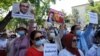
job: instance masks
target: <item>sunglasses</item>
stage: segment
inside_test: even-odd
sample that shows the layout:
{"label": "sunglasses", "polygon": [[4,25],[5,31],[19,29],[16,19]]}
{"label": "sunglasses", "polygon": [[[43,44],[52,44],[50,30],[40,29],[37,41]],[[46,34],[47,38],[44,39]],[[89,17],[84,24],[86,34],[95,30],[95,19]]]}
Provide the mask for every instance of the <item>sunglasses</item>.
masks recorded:
{"label": "sunglasses", "polygon": [[78,39],[73,39],[72,42],[78,42],[80,40]]}
{"label": "sunglasses", "polygon": [[41,37],[37,37],[33,40],[36,40],[37,41],[45,38],[45,36],[39,36]]}

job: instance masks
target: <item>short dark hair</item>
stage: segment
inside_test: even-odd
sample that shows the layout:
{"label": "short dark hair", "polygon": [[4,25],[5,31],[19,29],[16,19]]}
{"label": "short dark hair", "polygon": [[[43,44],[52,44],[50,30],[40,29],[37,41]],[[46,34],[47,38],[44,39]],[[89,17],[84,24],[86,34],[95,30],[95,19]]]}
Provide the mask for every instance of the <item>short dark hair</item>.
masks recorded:
{"label": "short dark hair", "polygon": [[95,38],[99,37],[100,39],[100,29],[98,30],[97,30],[94,36],[94,38]]}
{"label": "short dark hair", "polygon": [[73,25],[71,28],[71,31],[74,31],[77,25]]}
{"label": "short dark hair", "polygon": [[97,42],[96,39],[99,38],[100,38],[100,29],[96,31],[93,38],[93,42],[96,43]]}
{"label": "short dark hair", "polygon": [[[21,6],[23,4],[21,3],[25,3],[27,2],[22,2],[18,5]],[[29,3],[27,3],[28,5],[29,7]]]}

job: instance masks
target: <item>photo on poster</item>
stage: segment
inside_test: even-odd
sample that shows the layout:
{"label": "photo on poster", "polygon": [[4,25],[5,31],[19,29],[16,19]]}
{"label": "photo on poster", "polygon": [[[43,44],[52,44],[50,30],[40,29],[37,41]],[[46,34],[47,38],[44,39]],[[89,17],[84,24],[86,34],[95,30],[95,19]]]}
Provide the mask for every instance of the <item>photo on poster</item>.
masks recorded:
{"label": "photo on poster", "polygon": [[32,4],[26,3],[20,2],[22,3],[15,3],[13,4],[12,13],[12,17],[17,18],[21,18],[24,19],[22,18],[27,19],[34,19],[34,12],[32,8],[34,8],[30,5]]}
{"label": "photo on poster", "polygon": [[63,23],[64,21],[64,17],[63,13],[54,9],[50,9],[48,13],[47,23],[48,22],[54,23],[52,22]]}

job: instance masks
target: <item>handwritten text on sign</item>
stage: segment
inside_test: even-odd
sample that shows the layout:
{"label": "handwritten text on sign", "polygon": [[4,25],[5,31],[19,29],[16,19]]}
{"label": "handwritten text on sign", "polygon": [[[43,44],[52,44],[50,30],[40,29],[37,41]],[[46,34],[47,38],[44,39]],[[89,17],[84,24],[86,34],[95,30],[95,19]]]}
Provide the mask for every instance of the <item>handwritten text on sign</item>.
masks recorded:
{"label": "handwritten text on sign", "polygon": [[56,44],[52,44],[48,43],[44,45],[44,56],[57,56],[57,45]]}
{"label": "handwritten text on sign", "polygon": [[89,12],[90,23],[97,24],[98,24],[98,17],[97,13],[91,12]]}

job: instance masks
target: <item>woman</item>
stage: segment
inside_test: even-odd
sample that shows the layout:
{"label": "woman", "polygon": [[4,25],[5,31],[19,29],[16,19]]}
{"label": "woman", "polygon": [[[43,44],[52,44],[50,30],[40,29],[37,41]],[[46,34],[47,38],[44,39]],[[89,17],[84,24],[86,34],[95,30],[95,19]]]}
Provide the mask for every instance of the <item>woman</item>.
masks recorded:
{"label": "woman", "polygon": [[100,56],[100,28],[95,34],[93,40],[93,44],[91,48],[90,48],[86,54],[86,56]]}
{"label": "woman", "polygon": [[35,30],[31,32],[30,37],[31,46],[29,47],[26,53],[26,56],[43,56],[43,47],[44,43],[46,43],[47,42],[45,38],[40,31],[37,31]]}
{"label": "woman", "polygon": [[68,33],[70,34],[65,35],[62,39],[62,44],[63,44],[65,48],[60,51],[59,56],[84,56],[81,50],[77,48],[77,42],[78,40],[75,35]]}

